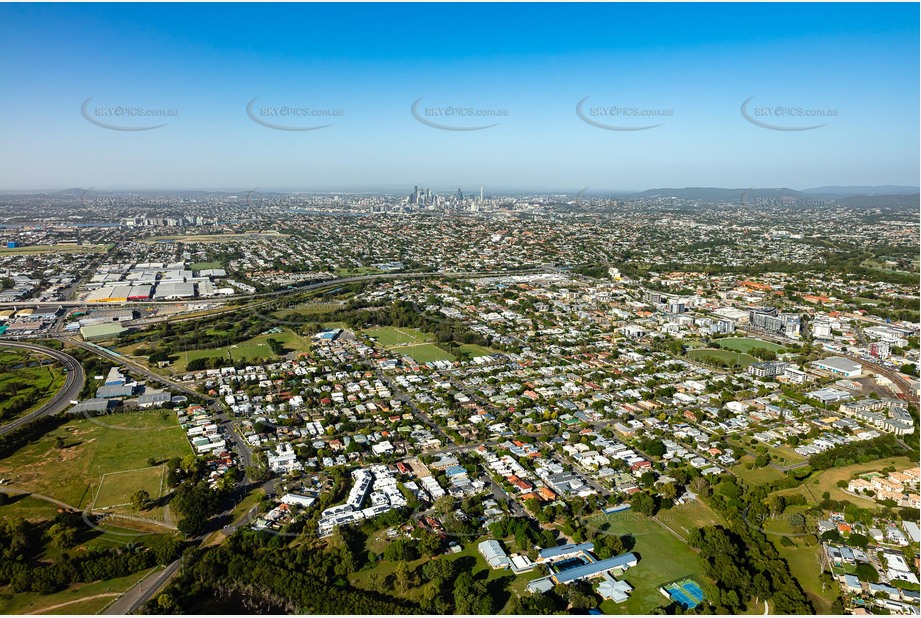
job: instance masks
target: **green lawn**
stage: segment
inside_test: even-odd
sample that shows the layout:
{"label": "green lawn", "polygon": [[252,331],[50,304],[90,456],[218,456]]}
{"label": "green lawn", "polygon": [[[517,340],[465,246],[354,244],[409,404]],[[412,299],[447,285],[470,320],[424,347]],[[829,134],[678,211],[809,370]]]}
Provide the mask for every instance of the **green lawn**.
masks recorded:
{"label": "green lawn", "polygon": [[756,348],[765,349],[779,353],[785,351],[784,347],[774,343],[747,337],[733,337],[731,338],[723,338],[716,341],[720,348],[740,352],[747,353]]}
{"label": "green lawn", "polygon": [[40,406],[57,393],[64,384],[66,377],[62,368],[58,362],[47,365],[30,366],[31,363],[39,363],[47,361],[49,357],[35,352],[0,346],[0,410],[0,422],[9,422],[26,414]]}
{"label": "green lawn", "polygon": [[900,456],[859,464],[855,464],[841,468],[831,468],[814,474],[798,487],[774,492],[780,495],[788,495],[799,494],[805,496],[810,503],[815,504],[821,501],[823,492],[829,492],[831,499],[842,501],[847,500],[862,508],[874,508],[879,505],[869,497],[854,496],[836,485],[839,480],[848,480],[855,474],[878,471],[886,467],[893,466],[900,471],[918,464],[905,456]]}
{"label": "green lawn", "polygon": [[131,497],[135,492],[144,489],[154,501],[160,497],[165,473],[165,466],[161,465],[131,470],[112,472],[106,474],[96,492],[92,506],[94,510],[103,509],[130,504]]}
{"label": "green lawn", "polygon": [[356,268],[341,268],[335,269],[335,272],[338,277],[343,278],[384,273],[386,271],[371,267],[358,267]]}
{"label": "green lawn", "polygon": [[468,355],[472,358],[500,353],[499,351],[486,347],[475,344],[463,344],[458,347],[462,355]]}
{"label": "green lawn", "polygon": [[[103,474],[148,467],[147,459],[153,457],[161,461],[174,456],[182,457],[193,453],[184,431],[179,427],[174,414],[167,411],[165,419],[160,414],[140,413],[110,415],[92,419],[76,418],[21,448],[10,456],[0,461],[0,477],[11,479],[12,486],[52,497],[79,508],[88,507]],[[55,443],[58,436],[63,437],[65,448],[57,449]]]}
{"label": "green lawn", "polygon": [[751,456],[746,455],[741,459],[741,463],[733,467],[731,471],[736,475],[754,485],[758,485],[769,482],[775,481],[784,478],[784,473],[777,469],[769,465],[760,468],[746,469],[745,464],[755,461]]}
{"label": "green lawn", "polygon": [[733,365],[737,364],[745,368],[758,360],[756,358],[747,354],[728,350],[709,348],[700,348],[687,351],[687,357],[693,360],[702,361],[708,358],[716,358]]}
{"label": "green lawn", "polygon": [[423,363],[442,360],[449,361],[455,361],[454,356],[445,351],[433,344],[421,344],[417,345],[407,346],[398,348],[399,352],[410,356],[418,363]]}
{"label": "green lawn", "polygon": [[819,615],[830,613],[831,607],[836,597],[835,590],[836,586],[823,591],[819,577],[821,573],[820,560],[821,544],[808,547],[799,539],[793,539],[795,545],[791,547],[784,547],[780,542],[780,536],[768,535],[781,555],[786,559],[791,573],[798,581]]}
{"label": "green lawn", "polygon": [[362,333],[376,340],[378,344],[386,348],[397,346],[408,345],[434,340],[434,336],[412,328],[401,328],[386,326],[367,329],[363,330]]}
{"label": "green lawn", "polygon": [[721,517],[702,501],[696,500],[692,502],[676,506],[671,509],[660,511],[655,518],[686,539],[692,529],[713,525],[726,525]]}
{"label": "green lawn", "polygon": [[294,352],[306,352],[309,348],[309,342],[303,337],[288,329],[284,329],[277,333],[260,335],[243,342],[217,348],[194,350],[178,353],[178,357],[173,366],[176,372],[185,372],[188,362],[194,359],[219,357],[231,360],[247,360],[262,359],[271,360],[277,358],[267,343],[268,339],[273,338],[283,345],[287,353]]}
{"label": "green lawn", "polygon": [[204,261],[202,262],[195,262],[190,265],[190,269],[194,271],[198,271],[208,269],[218,269],[223,268],[222,262],[212,261]]}
{"label": "green lawn", "polygon": [[155,567],[128,576],[90,583],[73,584],[63,591],[47,595],[36,593],[13,593],[9,586],[0,587],[0,614],[29,614],[33,613],[54,614],[95,614],[103,609],[116,599],[119,595],[132,587],[139,581],[161,567]]}
{"label": "green lawn", "polygon": [[0,506],[0,519],[5,520],[11,520],[17,518],[22,518],[31,521],[51,520],[57,515],[58,507],[54,504],[25,495],[17,496],[6,496],[6,503]]}
{"label": "green lawn", "polygon": [[[608,613],[625,614],[650,614],[656,607],[668,605],[668,600],[658,592],[658,587],[673,581],[690,577],[703,584],[698,555],[685,543],[653,520],[628,510],[610,515],[599,514],[591,518],[586,525],[596,529],[595,534],[633,535],[636,544],[632,551],[640,557],[637,566],[628,569],[620,579],[627,581],[634,589],[627,601],[619,604],[605,604],[602,609]],[[593,534],[589,531],[588,540],[593,540]],[[690,510],[686,517],[691,518]]]}
{"label": "green lawn", "polygon": [[280,318],[287,318],[293,315],[320,315],[330,313],[342,308],[344,304],[338,303],[321,303],[306,303],[295,308],[279,310],[272,313],[273,316]]}

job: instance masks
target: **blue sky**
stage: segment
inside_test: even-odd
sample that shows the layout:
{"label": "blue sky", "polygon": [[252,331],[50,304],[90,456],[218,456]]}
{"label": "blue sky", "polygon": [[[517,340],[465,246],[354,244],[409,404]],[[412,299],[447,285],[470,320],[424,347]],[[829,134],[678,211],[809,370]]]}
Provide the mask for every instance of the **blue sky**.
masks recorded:
{"label": "blue sky", "polygon": [[[427,186],[437,189],[636,189],[693,186],[804,188],[832,184],[919,184],[919,6],[915,4],[600,4],[206,5],[192,4],[4,5],[0,6],[0,82],[5,101],[0,108],[0,189],[61,189],[70,187],[321,190]],[[316,118],[265,116],[260,108],[281,106],[340,111],[342,115]],[[439,106],[507,111],[505,116],[482,119],[431,115]],[[117,106],[178,111],[173,117],[145,118],[100,115]],[[598,116],[599,107],[671,111],[666,117]],[[252,112],[258,119],[290,127],[333,125],[313,131],[279,130],[260,125],[247,115],[247,103],[258,97]],[[778,107],[834,112],[822,118],[763,114]],[[440,125],[461,128],[499,123],[476,132],[443,130],[419,122],[410,107],[422,97],[416,115]],[[581,112],[591,120],[624,129],[662,123],[648,130],[608,130],[586,123],[576,112],[577,103],[587,97]],[[748,116],[773,126],[791,129],[826,123],[813,130],[776,130],[757,125],[743,117],[740,106],[751,97]],[[125,128],[167,124],[148,131],[110,130],[91,121]],[[86,119],[80,108],[92,96]]]}

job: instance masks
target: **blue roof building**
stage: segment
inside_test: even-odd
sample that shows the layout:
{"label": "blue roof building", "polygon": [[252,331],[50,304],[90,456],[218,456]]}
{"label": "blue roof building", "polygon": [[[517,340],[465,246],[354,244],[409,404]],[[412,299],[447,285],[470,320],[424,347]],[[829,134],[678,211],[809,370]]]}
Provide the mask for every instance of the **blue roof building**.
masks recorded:
{"label": "blue roof building", "polygon": [[594,577],[611,570],[616,569],[624,569],[637,565],[637,557],[631,552],[622,555],[575,567],[554,575],[554,578],[558,584],[564,584],[583,579]]}
{"label": "blue roof building", "polygon": [[570,544],[542,549],[539,553],[539,561],[553,561],[577,555],[584,552],[590,552],[594,550],[594,546],[592,542],[588,542],[580,544]]}

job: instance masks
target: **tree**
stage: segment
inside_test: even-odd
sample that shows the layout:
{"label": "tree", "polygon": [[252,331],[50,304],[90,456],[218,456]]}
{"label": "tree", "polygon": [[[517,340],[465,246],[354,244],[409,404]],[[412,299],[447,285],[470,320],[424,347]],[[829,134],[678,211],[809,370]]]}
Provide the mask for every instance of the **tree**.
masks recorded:
{"label": "tree", "polygon": [[52,542],[57,548],[62,549],[72,546],[76,538],[76,529],[62,522],[54,524],[48,531],[48,534],[52,540]]}
{"label": "tree", "polygon": [[656,506],[655,501],[648,493],[641,492],[634,495],[631,499],[631,509],[648,517],[652,517],[656,511]]}
{"label": "tree", "polygon": [[58,436],[55,440],[55,448],[59,450],[61,450],[65,448],[65,442],[63,438],[64,437]]}
{"label": "tree", "polygon": [[134,493],[131,497],[131,504],[135,510],[140,510],[146,508],[150,500],[150,493],[143,489],[140,489]]}
{"label": "tree", "polygon": [[437,513],[443,517],[454,510],[454,499],[451,495],[446,495],[438,498],[434,504],[434,508]]}
{"label": "tree", "polygon": [[666,499],[671,500],[675,500],[678,495],[678,491],[675,483],[670,483],[662,484],[659,490],[660,494]]}
{"label": "tree", "polygon": [[879,575],[873,566],[867,563],[859,563],[855,569],[855,575],[863,581],[875,583],[879,581]]}
{"label": "tree", "polygon": [[645,440],[642,440],[640,444],[640,450],[654,457],[660,457],[664,455],[667,449],[662,441],[658,439],[649,439]]}
{"label": "tree", "polygon": [[405,562],[398,562],[394,573],[396,586],[401,591],[399,592],[404,593],[410,588],[411,580],[409,569]]}

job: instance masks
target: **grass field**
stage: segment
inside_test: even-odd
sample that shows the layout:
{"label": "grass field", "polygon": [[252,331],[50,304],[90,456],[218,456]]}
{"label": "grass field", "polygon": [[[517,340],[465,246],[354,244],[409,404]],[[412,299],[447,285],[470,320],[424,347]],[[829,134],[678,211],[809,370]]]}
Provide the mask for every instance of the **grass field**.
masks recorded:
{"label": "grass field", "polygon": [[386,271],[371,267],[359,267],[357,268],[341,268],[335,269],[336,275],[341,278],[378,274],[384,273]]}
{"label": "grass field", "polygon": [[401,328],[386,326],[367,329],[362,331],[362,333],[376,340],[377,343],[383,347],[388,348],[399,346],[416,344],[434,340],[434,336],[412,328]]}
{"label": "grass field", "polygon": [[[656,589],[667,583],[688,577],[696,579],[699,583],[703,583],[697,554],[685,543],[653,520],[631,511],[626,511],[609,515],[596,515],[586,523],[602,533],[621,535],[630,534],[635,538],[636,544],[632,551],[639,556],[638,565],[626,571],[622,578],[634,588],[628,600],[619,604],[606,604],[603,609],[610,613],[623,614],[649,614],[657,607],[667,605],[668,601]],[[687,515],[689,521],[702,515],[689,511]],[[592,540],[591,533],[588,540]]]}
{"label": "grass field", "polygon": [[459,348],[461,354],[472,358],[499,353],[497,350],[475,344],[462,344]]}
{"label": "grass field", "polygon": [[898,471],[910,467],[917,466],[917,461],[912,462],[910,458],[905,456],[901,456],[860,464],[855,464],[841,468],[833,468],[814,474],[798,487],[774,492],[780,495],[792,495],[797,494],[805,496],[809,502],[816,504],[822,500],[822,494],[827,491],[832,499],[841,501],[847,500],[862,508],[874,508],[878,506],[876,502],[867,497],[854,496],[836,485],[839,480],[848,480],[856,473],[864,473],[878,471],[885,467],[894,466]]}
{"label": "grass field", "polygon": [[[41,405],[59,391],[64,384],[66,376],[59,363],[44,365],[29,366],[30,363],[47,361],[49,357],[38,353],[0,346],[0,393],[4,393],[0,398],[0,421],[7,422],[24,415]],[[26,407],[22,407],[31,397],[35,397],[35,403]]]}
{"label": "grass field", "polygon": [[686,539],[692,529],[701,528],[706,526],[726,524],[721,517],[701,501],[695,501],[674,507],[670,509],[660,511],[655,518]]}
{"label": "grass field", "polygon": [[448,361],[455,361],[454,356],[445,351],[433,344],[421,344],[419,345],[404,346],[399,348],[400,353],[411,356],[417,363],[424,363],[443,360]]}
{"label": "grass field", "polygon": [[208,269],[218,269],[223,268],[222,262],[210,261],[204,261],[202,262],[195,262],[190,265],[190,269],[194,271],[198,271]]}
{"label": "grass field", "polygon": [[283,309],[272,313],[273,317],[286,318],[295,315],[320,315],[330,313],[343,307],[345,303],[324,303],[305,303],[295,308]]}
{"label": "grass field", "polygon": [[717,340],[719,347],[725,349],[740,352],[747,353],[756,348],[761,348],[780,353],[786,349],[783,346],[773,343],[753,338],[746,337],[734,338],[724,338]]}
{"label": "grass field", "polygon": [[753,462],[755,460],[750,456],[747,455],[742,458],[741,463],[732,468],[732,472],[746,481],[755,485],[759,485],[763,483],[775,481],[784,478],[784,473],[777,469],[769,465],[761,468],[746,469],[744,464]]}
{"label": "grass field", "polygon": [[709,357],[713,358],[717,358],[727,363],[733,364],[737,364],[745,368],[758,360],[754,357],[744,353],[728,350],[709,348],[700,348],[687,351],[687,357],[693,360],[701,361]]}
{"label": "grass field", "polygon": [[157,466],[130,470],[111,472],[105,474],[96,492],[92,506],[93,510],[105,509],[129,504],[132,495],[139,490],[146,490],[152,499],[157,499],[161,496],[165,466]]}
{"label": "grass field", "polygon": [[47,595],[36,593],[14,593],[9,586],[0,587],[0,613],[7,614],[94,614],[105,608],[120,595],[148,575],[162,567],[155,567],[124,577],[90,583],[74,584],[59,592]]}
{"label": "grass field", "polygon": [[54,519],[57,514],[59,507],[51,503],[24,495],[6,497],[7,503],[0,506],[0,519],[9,520],[20,517],[30,521],[37,521]]}
{"label": "grass field", "polygon": [[821,573],[820,560],[821,545],[807,547],[800,539],[792,539],[795,544],[792,548],[781,545],[779,536],[769,535],[768,537],[774,544],[781,556],[786,559],[791,573],[797,580],[816,609],[817,615],[829,614],[835,599],[835,589],[831,588],[823,591],[819,577]]}
{"label": "grass field", "polygon": [[272,359],[276,357],[267,342],[268,339],[273,338],[281,343],[287,352],[306,352],[310,346],[308,341],[289,329],[284,329],[280,332],[271,334],[260,335],[240,343],[218,348],[194,350],[178,353],[178,358],[174,364],[174,369],[179,372],[184,372],[189,361],[200,358],[213,358],[218,357],[233,360]]}
{"label": "grass field", "polygon": [[[151,457],[161,460],[175,456],[182,457],[193,453],[185,434],[170,412],[165,419],[159,414],[137,413],[112,415],[94,419],[78,418],[71,420],[0,461],[0,477],[11,479],[11,486],[52,497],[78,508],[85,508],[89,506],[103,474],[148,467],[147,459]],[[55,443],[57,437],[62,437],[66,446],[57,450]]]}
{"label": "grass field", "polygon": [[0,247],[0,255],[28,255],[51,254],[69,254],[92,253],[106,253],[113,245],[37,245],[18,247],[14,248]]}

